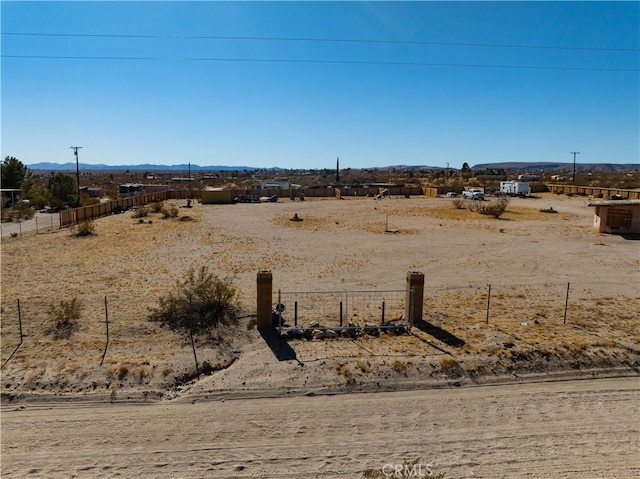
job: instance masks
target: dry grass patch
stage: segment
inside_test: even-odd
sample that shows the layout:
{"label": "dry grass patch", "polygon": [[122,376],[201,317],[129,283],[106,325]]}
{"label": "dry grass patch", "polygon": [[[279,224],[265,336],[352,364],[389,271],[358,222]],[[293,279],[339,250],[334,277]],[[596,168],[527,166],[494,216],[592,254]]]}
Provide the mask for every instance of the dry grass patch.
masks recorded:
{"label": "dry grass patch", "polygon": [[[455,208],[450,204],[442,204],[444,205],[429,206],[414,208],[404,212],[405,215],[409,215],[431,217],[441,219],[460,221],[470,220],[485,221],[496,221],[496,219],[490,215],[483,215],[465,208]],[[550,215],[540,212],[537,208],[519,207],[509,205],[507,209],[499,220],[518,220],[520,221],[525,220],[546,221],[559,219],[569,219],[576,216],[569,213],[562,213],[555,215]],[[478,206],[488,205],[491,202],[476,202]],[[397,214],[403,214],[400,210]]]}
{"label": "dry grass patch", "polygon": [[303,221],[291,221],[289,216],[280,214],[276,214],[274,217],[273,223],[279,226],[311,231],[320,231],[330,229],[336,229],[345,225],[344,221],[340,221],[339,219],[325,217],[300,215]]}

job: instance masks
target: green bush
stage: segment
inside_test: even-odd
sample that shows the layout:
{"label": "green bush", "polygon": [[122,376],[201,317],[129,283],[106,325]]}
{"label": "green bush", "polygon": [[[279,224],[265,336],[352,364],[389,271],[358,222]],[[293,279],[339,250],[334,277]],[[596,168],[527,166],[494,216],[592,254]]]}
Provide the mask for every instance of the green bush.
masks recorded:
{"label": "green bush", "polygon": [[176,285],[177,291],[171,293],[165,298],[160,298],[158,307],[151,310],[150,320],[159,322],[173,329],[181,329],[197,331],[204,331],[221,324],[236,323],[238,307],[237,300],[237,290],[230,278],[221,278],[209,271],[207,266],[202,266],[198,270],[192,267],[186,274],[184,281],[178,281]]}
{"label": "green bush", "polygon": [[79,321],[84,307],[81,301],[74,297],[70,301],[62,300],[57,304],[51,303],[48,313],[51,323],[50,332],[57,338],[69,338],[79,327]]}

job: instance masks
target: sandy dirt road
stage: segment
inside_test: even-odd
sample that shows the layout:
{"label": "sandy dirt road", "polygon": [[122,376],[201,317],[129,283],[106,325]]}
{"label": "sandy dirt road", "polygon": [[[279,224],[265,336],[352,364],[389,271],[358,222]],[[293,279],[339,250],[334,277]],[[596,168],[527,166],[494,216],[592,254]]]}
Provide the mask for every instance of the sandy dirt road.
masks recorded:
{"label": "sandy dirt road", "polygon": [[366,469],[389,471],[392,466],[416,458],[423,467],[414,469],[414,477],[429,477],[429,473],[446,472],[446,478],[634,478],[640,476],[640,381],[638,377],[468,388],[328,396],[214,400],[204,401],[186,397],[175,401],[146,404],[84,404],[80,403],[7,405],[2,408],[2,477],[154,477],[286,478],[335,477],[361,478]]}

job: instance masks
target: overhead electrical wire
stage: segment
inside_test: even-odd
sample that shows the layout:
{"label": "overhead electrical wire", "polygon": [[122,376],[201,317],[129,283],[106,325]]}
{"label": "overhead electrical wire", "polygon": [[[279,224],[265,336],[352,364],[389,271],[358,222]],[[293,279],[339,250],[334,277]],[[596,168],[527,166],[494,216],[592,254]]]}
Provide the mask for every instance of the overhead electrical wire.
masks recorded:
{"label": "overhead electrical wire", "polygon": [[500,48],[569,50],[596,51],[639,52],[640,48],[628,48],[565,46],[512,44],[500,43],[457,42],[417,41],[389,40],[322,38],[304,37],[269,37],[247,36],[209,36],[187,35],[153,35],[131,34],[93,34],[59,33],[13,32],[1,32],[2,35],[21,36],[73,37],[100,38],[127,38],[160,39],[217,40],[274,41],[309,42],[323,42],[348,43],[413,45],[454,46]]}
{"label": "overhead electrical wire", "polygon": [[1,54],[1,58],[46,59],[79,60],[134,61],[177,61],[200,62],[235,62],[272,63],[325,64],[366,65],[411,66],[428,66],[447,67],[525,69],[546,70],[589,71],[637,72],[639,73],[640,69],[626,68],[575,67],[540,66],[522,65],[488,64],[448,63],[422,62],[367,61],[337,60],[282,59],[233,58],[180,57],[131,57],[109,56],[68,56],[46,55],[21,55]]}
{"label": "overhead electrical wire", "polygon": [[[13,36],[77,37],[82,38],[125,38],[158,39],[215,40],[235,40],[307,42],[325,42],[348,43],[406,45],[479,47],[586,51],[621,52],[638,52],[638,48],[578,47],[560,46],[489,43],[446,42],[356,39],[289,37],[225,36],[166,35],[115,34],[40,33],[31,32],[1,32],[2,35]],[[23,55],[1,54],[2,58],[42,59],[128,61],[174,61],[197,62],[243,62],[266,63],[290,63],[364,65],[421,66],[472,68],[496,68],[519,69],[634,72],[640,71],[636,68],[578,67],[513,65],[501,64],[438,63],[432,62],[334,60],[290,59],[226,58],[188,57],[138,57],[82,55],[76,56],[50,55]]]}

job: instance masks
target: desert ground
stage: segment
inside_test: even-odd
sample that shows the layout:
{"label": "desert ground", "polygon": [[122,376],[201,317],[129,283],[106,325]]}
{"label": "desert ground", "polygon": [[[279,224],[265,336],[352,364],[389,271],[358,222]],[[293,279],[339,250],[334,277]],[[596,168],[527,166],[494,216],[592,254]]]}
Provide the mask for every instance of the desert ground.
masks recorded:
{"label": "desert ground", "polygon": [[[179,218],[165,219],[155,213],[137,220],[131,212],[95,220],[95,235],[77,238],[71,229],[2,240],[2,475],[42,477],[279,477],[362,477],[366,470],[415,458],[440,464],[449,477],[635,477],[638,473],[638,368],[640,364],[640,241],[595,233],[587,198],[543,195],[537,198],[514,199],[501,219],[453,208],[451,199],[415,197],[286,200],[275,203],[185,206],[181,200]],[[425,273],[424,324],[405,335],[306,341],[268,337],[254,329],[257,271],[272,271],[274,305],[279,291],[394,291],[404,289],[408,271]],[[194,337],[196,358],[188,334],[168,330],[148,320],[149,310],[173,290],[189,268],[203,265],[232,280],[239,293],[239,324]],[[79,331],[64,340],[51,336],[50,304],[75,297],[85,305]],[[215,369],[211,374],[197,376],[195,366],[206,359]],[[105,318],[110,326],[106,352]],[[295,213],[304,221],[289,221]],[[539,211],[552,207],[557,213]]]}
{"label": "desert ground", "polygon": [[206,400],[200,396],[153,404],[37,404],[3,406],[2,415],[2,477],[79,477],[220,478],[313,478],[328,477],[363,478],[367,471],[392,472],[397,465],[416,463],[407,477],[434,477],[445,472],[447,478],[636,478],[640,472],[638,416],[640,412],[637,378],[559,382],[384,393],[244,399]]}

